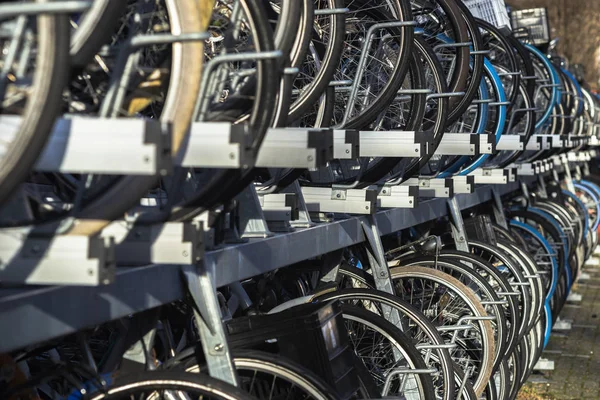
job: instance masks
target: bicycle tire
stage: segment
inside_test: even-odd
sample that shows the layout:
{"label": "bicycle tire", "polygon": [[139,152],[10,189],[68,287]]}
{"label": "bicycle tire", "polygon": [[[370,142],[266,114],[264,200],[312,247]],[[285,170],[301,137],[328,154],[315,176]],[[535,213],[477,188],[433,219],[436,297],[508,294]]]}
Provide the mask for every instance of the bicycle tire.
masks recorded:
{"label": "bicycle tire", "polygon": [[0,159],[0,206],[13,195],[15,190],[26,178],[44,147],[62,107],[62,92],[67,82],[68,72],[70,30],[67,15],[56,15],[45,14],[35,16],[37,24],[37,51],[31,89],[21,119],[20,125],[13,140],[7,144]]}
{"label": "bicycle tire", "polygon": [[[332,388],[314,373],[296,362],[280,355],[257,350],[241,349],[234,349],[232,352],[232,362],[235,369],[239,372],[245,370],[252,370],[264,373],[269,374],[276,378],[283,379],[301,388],[315,400],[335,400],[338,396],[334,389]],[[199,366],[193,355],[187,360],[182,360],[180,365],[184,368],[186,372],[195,373],[205,373],[204,368]],[[245,388],[243,384],[239,386]],[[260,400],[260,397],[254,396],[255,397]]]}
{"label": "bicycle tire", "polygon": [[115,378],[106,393],[97,393],[88,395],[90,400],[114,400],[126,398],[137,391],[144,391],[169,390],[182,391],[189,390],[211,396],[207,398],[230,400],[250,400],[253,398],[239,389],[220,380],[205,375],[181,372],[182,371],[149,371],[143,373],[120,377]]}
{"label": "bicycle tire", "polygon": [[[323,93],[327,88],[334,74],[342,52],[344,43],[345,25],[345,15],[337,13],[331,16],[331,31],[329,40],[324,48],[324,52],[321,61],[321,67],[308,88],[303,91],[299,97],[290,107],[289,116],[289,121],[294,121],[301,117]],[[343,0],[328,0],[329,8],[343,8]],[[313,37],[318,34],[313,29]]]}
{"label": "bicycle tire", "polygon": [[[471,104],[478,90],[480,82],[482,78],[484,67],[484,54],[475,53],[474,55],[470,55],[470,71],[464,92],[465,92],[456,105],[449,114],[448,119],[449,124],[457,121]],[[480,51],[484,49],[482,37],[480,29],[478,25],[479,21],[475,19],[465,4],[461,1],[455,1],[465,22],[469,37],[472,44],[471,47],[473,51]]]}
{"label": "bicycle tire", "polygon": [[77,69],[84,68],[92,59],[100,48],[110,37],[119,22],[118,16],[122,15],[127,5],[127,1],[123,0],[94,0],[91,6],[83,15],[83,19],[71,36],[70,54],[71,66]]}

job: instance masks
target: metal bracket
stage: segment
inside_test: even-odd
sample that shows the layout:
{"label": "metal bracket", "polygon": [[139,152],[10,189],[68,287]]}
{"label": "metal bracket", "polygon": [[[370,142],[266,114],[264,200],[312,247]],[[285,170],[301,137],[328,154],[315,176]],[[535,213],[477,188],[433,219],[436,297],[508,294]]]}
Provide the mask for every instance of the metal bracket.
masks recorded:
{"label": "metal bracket", "polygon": [[192,264],[202,258],[204,249],[203,236],[204,238],[203,225],[200,221],[178,223],[172,222],[149,225],[132,225],[122,221],[114,221],[102,231],[101,236],[106,240],[113,238],[116,244],[114,254],[116,264],[129,266],[153,264]]}
{"label": "metal bracket", "polygon": [[248,185],[236,198],[238,204],[236,211],[238,218],[238,226],[240,238],[244,239],[249,238],[264,238],[274,235],[270,231],[264,215],[262,207],[255,188],[253,185]]}
{"label": "metal bracket", "polygon": [[[381,291],[392,294],[395,294],[388,265],[385,258],[385,254],[381,240],[381,235],[377,225],[375,217],[371,215],[361,222],[362,229],[368,245],[367,250],[368,261],[371,268],[376,288]],[[397,309],[387,306],[381,308],[385,318],[402,330],[400,317]]]}
{"label": "metal bracket", "polygon": [[474,193],[475,189],[475,178],[472,176],[455,176],[451,178],[453,182],[453,188],[454,194],[469,194]]}
{"label": "metal bracket", "polygon": [[318,130],[289,128],[272,128],[268,130],[258,153],[255,166],[266,168],[291,168],[314,169],[325,166],[327,162],[333,159],[333,130]]}
{"label": "metal bracket", "polygon": [[501,198],[499,194],[496,189],[492,187],[491,192],[492,190],[492,197],[493,201],[492,205],[495,223],[508,230],[508,225],[506,217],[504,211],[504,209]]}
{"label": "metal bracket", "polygon": [[425,141],[417,139],[417,132],[397,131],[359,131],[359,152],[361,157],[420,157],[426,155],[427,144]]}
{"label": "metal bracket", "polygon": [[292,230],[290,222],[293,220],[298,218],[298,199],[294,193],[280,193],[260,195],[259,191],[258,196],[265,218],[270,229],[275,232],[288,232]]}
{"label": "metal bracket", "polygon": [[496,150],[501,151],[519,151],[524,149],[524,144],[525,136],[517,135],[502,135],[499,140],[496,146]]}
{"label": "metal bracket", "polygon": [[497,144],[495,135],[491,134],[479,134],[480,145],[479,148],[480,154],[493,154],[497,149]]}
{"label": "metal bracket", "polygon": [[469,252],[468,240],[464,226],[464,222],[462,217],[461,210],[455,197],[447,200],[448,211],[448,215],[450,222],[453,237],[457,250],[467,252]]}
{"label": "metal bracket", "polygon": [[378,188],[378,205],[382,208],[416,208],[418,204],[419,189],[418,186],[403,186],[383,186]]}
{"label": "metal bracket", "polygon": [[352,130],[334,130],[333,133],[334,144],[334,148],[333,159],[355,159],[359,157],[359,135],[358,131]]}
{"label": "metal bracket", "polygon": [[95,286],[113,283],[115,272],[115,248],[113,238],[106,238],[82,236],[50,235],[39,236],[29,229],[0,229],[0,282],[5,283],[47,285],[78,285]]}
{"label": "metal bracket", "polygon": [[531,150],[535,151],[540,150],[542,149],[542,145],[543,139],[541,136],[537,135],[532,135],[527,143],[525,147],[526,150]]}
{"label": "metal bracket", "polygon": [[454,181],[450,178],[443,179],[441,178],[412,178],[402,183],[402,186],[419,186],[419,197],[425,197],[448,198],[454,196]]}
{"label": "metal bracket", "polygon": [[191,125],[190,133],[181,147],[176,160],[176,164],[183,167],[228,168],[247,168],[252,166],[254,162],[252,158],[250,149],[246,144],[248,135],[247,131],[248,127],[243,124],[237,124],[214,122],[196,122]]}
{"label": "metal bracket", "polygon": [[489,168],[484,167],[475,170],[468,175],[474,178],[475,184],[504,184],[508,183],[509,169]]}
{"label": "metal bracket", "polygon": [[209,373],[212,377],[222,380],[236,386],[238,385],[238,377],[232,362],[225,332],[222,322],[220,309],[214,284],[214,271],[210,271],[202,260],[196,264],[195,270],[182,270],[184,282],[194,302],[194,320],[200,334],[203,349],[208,367]]}
{"label": "metal bracket", "polygon": [[436,155],[479,155],[481,139],[478,137],[486,135],[451,133],[445,133],[442,138],[435,152]]}
{"label": "metal bracket", "polygon": [[[34,168],[36,171],[45,172],[109,174],[118,175],[168,175],[172,170],[170,129],[156,120],[142,119],[118,119],[74,116],[67,118],[61,118],[56,121],[50,136]],[[0,119],[0,143],[10,143],[18,133],[19,128],[23,122],[20,116],[2,115]]]}
{"label": "metal bracket", "polygon": [[290,225],[294,228],[307,228],[315,225],[311,220],[310,215],[303,196],[301,188],[298,181],[294,181],[291,185],[281,191],[281,193],[293,193],[296,197],[298,214],[296,219],[290,221]]}
{"label": "metal bracket", "polygon": [[377,191],[373,189],[337,189],[313,187],[302,187],[302,192],[308,211],[312,213],[318,213],[322,212],[329,213],[362,214],[372,214],[376,212],[377,200]]}

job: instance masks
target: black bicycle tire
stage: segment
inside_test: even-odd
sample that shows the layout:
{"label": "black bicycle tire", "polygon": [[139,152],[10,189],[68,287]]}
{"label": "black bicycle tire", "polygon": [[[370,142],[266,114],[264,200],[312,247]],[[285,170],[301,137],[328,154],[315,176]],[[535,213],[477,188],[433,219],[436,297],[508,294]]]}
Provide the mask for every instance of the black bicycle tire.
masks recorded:
{"label": "black bicycle tire", "polygon": [[[477,53],[473,55],[470,55],[471,63],[469,76],[467,84],[464,90],[465,94],[459,98],[458,104],[450,111],[448,118],[448,125],[456,122],[464,113],[471,104],[478,91],[484,68],[484,54]],[[461,1],[455,1],[456,4],[460,10],[462,16],[465,21],[467,30],[472,44],[472,50],[477,51],[484,50],[483,43],[480,30],[477,22],[465,4]]]}
{"label": "black bicycle tire", "polygon": [[111,36],[119,22],[119,18],[125,10],[128,2],[124,0],[95,0],[89,9],[84,13],[84,17],[82,22],[75,30],[71,36],[70,54],[71,60],[71,66],[75,69],[80,69],[85,67],[94,57],[102,45],[104,45]]}
{"label": "black bicycle tire", "polygon": [[[322,394],[322,396],[331,400],[335,400],[338,396],[335,390],[331,387],[313,372],[302,365],[288,358],[277,354],[251,349],[233,349],[231,352],[232,361],[234,368],[239,369],[236,363],[242,359],[256,360],[260,362],[265,362],[292,373],[293,375],[298,376],[307,381],[309,385]],[[181,359],[178,364],[173,365],[170,367],[181,368],[187,372],[198,373],[205,373],[205,366],[200,366],[195,356],[196,353],[194,345],[193,351],[188,353],[187,358]]]}
{"label": "black bicycle tire", "polygon": [[[322,64],[315,78],[308,87],[290,107],[289,120],[293,121],[301,117],[324,92],[332,79],[343,50],[345,29],[345,16],[339,13],[331,16],[333,30],[330,35],[331,39],[325,49],[325,51],[321,60]],[[343,8],[343,0],[329,0],[331,8]],[[316,35],[315,31],[312,35]]]}

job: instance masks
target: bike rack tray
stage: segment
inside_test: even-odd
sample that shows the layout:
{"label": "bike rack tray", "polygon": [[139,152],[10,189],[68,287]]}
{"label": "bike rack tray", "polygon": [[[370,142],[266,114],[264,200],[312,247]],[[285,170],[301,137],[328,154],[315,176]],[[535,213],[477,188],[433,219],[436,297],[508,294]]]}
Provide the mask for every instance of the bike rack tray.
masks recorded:
{"label": "bike rack tray", "polygon": [[519,151],[524,149],[525,143],[525,136],[517,135],[502,135],[499,140],[496,146],[496,150],[501,151]]}
{"label": "bike rack tray", "polygon": [[410,178],[401,185],[408,186],[419,186],[419,196],[422,197],[448,198],[454,196],[454,181],[450,178]]}
{"label": "bike rack tray", "polygon": [[418,205],[419,187],[417,186],[410,186],[399,185],[395,186],[383,186],[378,188],[378,205],[382,208],[414,208]]}
{"label": "bike rack tray", "polygon": [[435,152],[436,155],[475,155],[479,154],[481,142],[481,138],[478,136],[487,136],[485,135],[455,133],[445,133]]}
{"label": "bike rack tray", "polygon": [[177,222],[170,222],[161,224],[145,225],[137,225],[120,221],[115,221],[109,225],[102,231],[101,236],[105,238],[113,238],[116,244],[114,253],[115,263],[120,266],[131,266],[153,264],[180,264],[189,265],[194,264],[202,257],[204,250],[203,231],[202,224],[198,221],[181,223]]}
{"label": "bike rack tray", "polygon": [[526,150],[541,150],[542,148],[543,141],[543,137],[539,135],[532,135],[527,143],[525,147]]}
{"label": "bike rack tray", "polygon": [[0,282],[10,284],[47,285],[66,285],[89,286],[107,285],[113,282],[115,273],[115,248],[113,239],[109,237],[102,238],[96,237],[59,235],[55,236],[37,236],[30,228],[4,229],[0,231]]}
{"label": "bike rack tray", "polygon": [[475,181],[474,177],[470,176],[454,176],[451,178],[453,181],[453,188],[454,194],[469,194],[474,192],[475,188]]}
{"label": "bike rack tray", "polygon": [[297,220],[299,217],[299,210],[298,199],[295,193],[272,193],[258,196],[263,213],[270,230],[274,232],[283,232],[290,231],[292,228],[290,224],[292,220]]}
{"label": "bike rack tray", "polygon": [[225,168],[247,168],[252,166],[254,162],[249,148],[246,144],[247,138],[247,127],[243,124],[237,124],[214,122],[196,122],[191,125],[190,134],[182,146],[175,161],[177,165],[184,167]]}
{"label": "bike rack tray", "polygon": [[264,140],[259,150],[255,164],[256,167],[269,168],[291,168],[316,169],[324,165],[333,158],[333,130],[324,130],[276,128],[270,128],[267,132]]}
{"label": "bike rack tray", "polygon": [[359,131],[359,152],[361,157],[418,157],[426,155],[427,143],[424,139],[426,135],[422,135],[424,138],[419,138],[420,135],[416,132],[406,131]]}
{"label": "bike rack tray", "polygon": [[[172,171],[170,130],[155,119],[103,118],[72,116],[57,119],[49,138],[34,168],[36,171],[45,172],[105,174],[116,175],[166,175]],[[0,120],[0,142],[10,143],[21,125],[21,116],[1,115]]]}
{"label": "bike rack tray", "polygon": [[333,213],[356,214],[368,215],[376,212],[377,204],[377,190],[373,189],[339,189],[312,187],[302,187],[302,193],[308,211],[312,213]]}
{"label": "bike rack tray", "polygon": [[480,168],[468,174],[473,177],[476,184],[506,184],[509,180],[509,176],[510,172],[508,168],[501,169],[499,168]]}

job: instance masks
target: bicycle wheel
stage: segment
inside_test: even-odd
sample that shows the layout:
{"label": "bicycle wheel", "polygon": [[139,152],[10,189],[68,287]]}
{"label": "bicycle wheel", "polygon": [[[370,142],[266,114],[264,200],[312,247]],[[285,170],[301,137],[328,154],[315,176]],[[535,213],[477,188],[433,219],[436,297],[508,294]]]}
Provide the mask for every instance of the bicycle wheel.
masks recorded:
{"label": "bicycle wheel", "polygon": [[[11,131],[15,132],[14,136],[0,138],[0,204],[8,200],[20,183],[26,179],[53,128],[55,119],[61,110],[62,92],[67,81],[69,34],[68,17],[64,15],[43,14],[29,17],[24,15],[2,21],[4,34],[0,39],[2,71],[2,83],[0,87],[1,113]],[[12,119],[17,114],[21,119]]]}
{"label": "bicycle wheel", "polygon": [[[313,24],[314,28],[312,35],[311,49],[306,56],[304,61],[300,67],[300,73],[294,82],[294,87],[299,91],[290,108],[289,115],[289,121],[296,121],[309,111],[327,88],[334,74],[343,49],[345,24],[345,16],[341,14],[317,16]],[[322,10],[338,8],[344,8],[343,0],[315,0],[315,10]],[[322,49],[318,57],[313,54]]]}
{"label": "bicycle wheel", "polygon": [[[338,397],[337,393],[311,371],[293,361],[278,355],[261,351],[251,350],[236,350],[232,353],[232,361],[238,375],[241,389],[258,400],[269,400],[275,398],[281,398],[315,400],[333,400]],[[187,360],[182,360],[180,365],[184,367],[186,372],[197,373],[206,373],[205,368],[200,368],[196,361],[194,355]]]}
{"label": "bicycle wheel", "polygon": [[419,352],[408,338],[396,327],[382,317],[364,309],[343,304],[342,311],[349,339],[349,343],[353,348],[355,353],[369,371],[382,396],[402,396],[408,399],[420,399],[427,400],[435,397],[432,379],[429,374],[417,373],[411,373],[410,370],[426,369],[426,365]]}
{"label": "bicycle wheel", "polygon": [[397,264],[404,267],[419,266],[429,267],[443,272],[455,278],[471,290],[480,300],[488,315],[494,316],[495,320],[491,321],[494,334],[495,351],[494,358],[493,371],[496,371],[505,353],[508,338],[507,336],[510,328],[507,324],[507,319],[501,304],[499,304],[500,299],[491,286],[471,267],[442,257],[430,256],[421,256],[418,255],[399,259]]}
{"label": "bicycle wheel", "polygon": [[[444,326],[453,326],[452,330],[444,332],[443,336],[450,340],[456,340],[459,349],[463,350],[462,357],[456,360],[463,370],[473,370],[471,378],[475,391],[479,395],[483,392],[492,372],[495,350],[492,327],[484,308],[480,302],[470,290],[456,279],[442,272],[428,268],[412,266],[414,267],[396,267],[389,270],[392,278],[397,296],[403,298],[419,308],[433,321]],[[472,322],[473,329],[467,330],[464,335],[453,335],[455,327],[466,321]]]}
{"label": "bicycle wheel", "polygon": [[472,253],[485,260],[492,265],[501,273],[505,276],[511,286],[511,292],[520,292],[519,296],[514,297],[518,301],[520,313],[519,337],[525,335],[533,324],[535,318],[532,308],[531,292],[528,287],[529,283],[525,277],[520,265],[517,265],[515,261],[510,259],[506,254],[493,245],[473,240],[469,240],[469,246]]}
{"label": "bicycle wheel", "polygon": [[455,388],[451,355],[445,347],[445,342],[432,323],[418,310],[407,302],[393,295],[373,289],[342,289],[331,292],[326,292],[316,295],[315,300],[323,302],[337,300],[350,305],[363,308],[381,316],[389,316],[390,310],[397,310],[400,320],[396,325],[406,336],[410,337],[417,348],[423,344],[422,356],[427,365],[440,371],[433,378],[433,382],[436,392],[436,398],[447,399],[454,399],[455,393]]}
{"label": "bicycle wheel", "polygon": [[521,323],[521,319],[518,300],[512,295],[513,289],[505,276],[501,273],[491,264],[485,260],[473,254],[459,251],[445,249],[440,252],[440,256],[462,263],[472,268],[481,276],[485,278],[488,283],[502,300],[507,301],[503,305],[503,312],[507,321],[507,341],[505,353],[509,353],[516,344],[518,340],[519,330]]}
{"label": "bicycle wheel", "polygon": [[150,371],[139,374],[115,378],[108,388],[104,393],[93,393],[88,396],[89,400],[115,400],[135,398],[143,394],[153,399],[171,398],[170,394],[174,392],[186,397],[219,400],[249,400],[253,398],[241,390],[224,382],[205,375],[189,373],[178,371]]}
{"label": "bicycle wheel", "polygon": [[[413,41],[413,26],[391,26],[370,30],[377,24],[390,21],[399,22],[412,20],[411,10],[405,1],[383,1],[347,0],[345,4],[351,10],[346,19],[346,31],[345,44],[341,58],[342,62],[334,75],[336,80],[354,82],[350,90],[336,93],[336,112],[334,112],[334,126],[347,129],[362,129],[374,121],[387,104],[394,100],[407,72]],[[369,40],[363,40],[370,34]]]}

